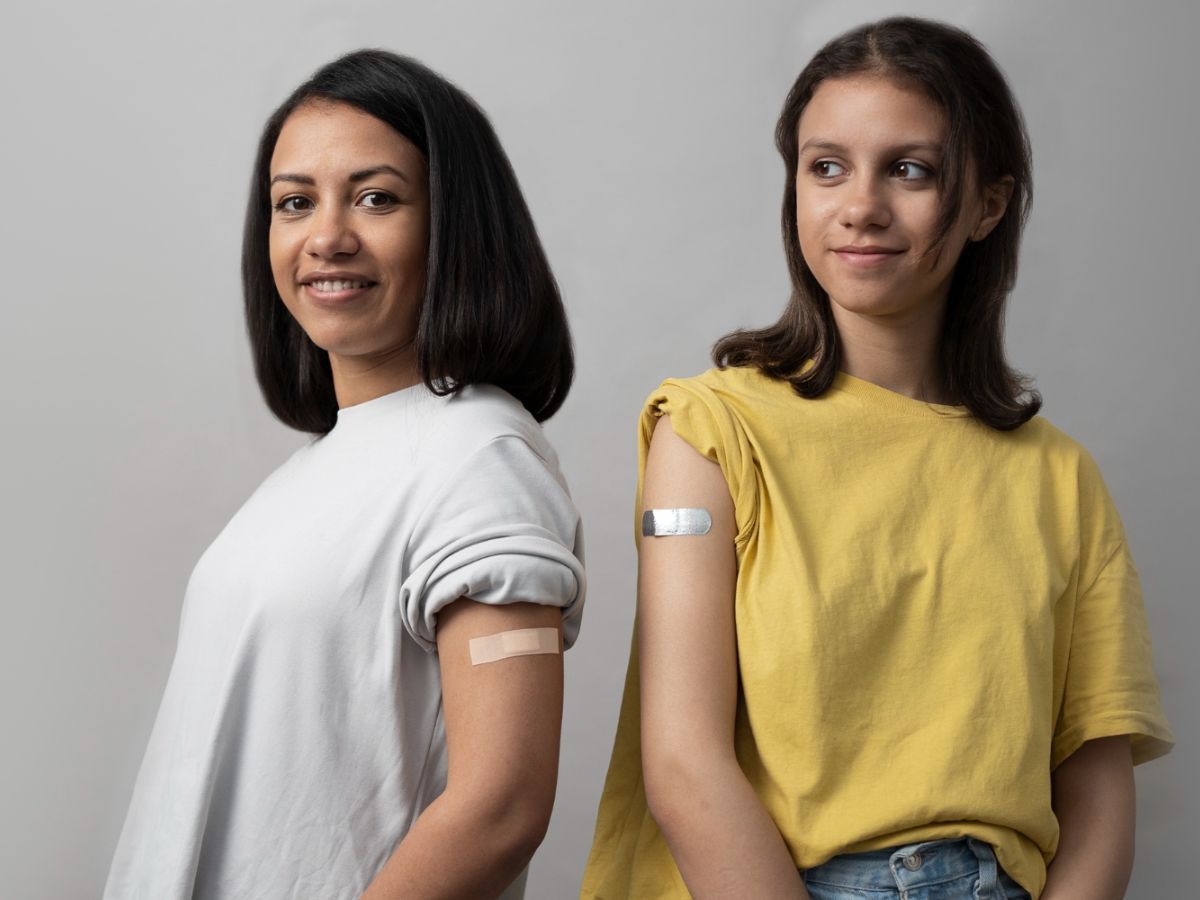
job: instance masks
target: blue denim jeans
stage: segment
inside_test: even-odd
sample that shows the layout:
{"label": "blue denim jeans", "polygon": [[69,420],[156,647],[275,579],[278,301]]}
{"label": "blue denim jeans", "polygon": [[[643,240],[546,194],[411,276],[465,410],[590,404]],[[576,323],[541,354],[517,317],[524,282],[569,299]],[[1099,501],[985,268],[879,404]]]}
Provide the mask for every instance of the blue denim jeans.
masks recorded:
{"label": "blue denim jeans", "polygon": [[962,838],[929,842],[862,853],[840,855],[803,873],[806,886],[813,900],[1028,900],[1030,895],[1000,869],[990,844],[973,839]]}

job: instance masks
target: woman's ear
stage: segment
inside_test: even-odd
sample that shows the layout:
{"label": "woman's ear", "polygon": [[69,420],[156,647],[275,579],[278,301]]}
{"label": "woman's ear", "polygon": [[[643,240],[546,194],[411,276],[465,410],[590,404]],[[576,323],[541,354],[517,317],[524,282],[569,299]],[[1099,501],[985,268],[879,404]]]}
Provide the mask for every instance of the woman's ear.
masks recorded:
{"label": "woman's ear", "polygon": [[1006,211],[1014,189],[1014,179],[1010,176],[1006,176],[991,184],[984,187],[982,199],[982,213],[979,221],[970,236],[970,241],[978,241],[983,240],[1003,217]]}

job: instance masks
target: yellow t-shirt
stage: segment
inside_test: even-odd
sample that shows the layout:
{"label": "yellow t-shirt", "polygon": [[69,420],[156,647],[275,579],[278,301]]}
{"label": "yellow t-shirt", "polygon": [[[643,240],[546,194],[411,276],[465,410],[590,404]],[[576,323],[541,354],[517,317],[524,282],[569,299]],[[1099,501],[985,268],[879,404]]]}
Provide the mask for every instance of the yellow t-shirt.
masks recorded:
{"label": "yellow t-shirt", "polygon": [[[1003,868],[1037,898],[1059,837],[1050,790],[1050,771],[1089,739],[1130,733],[1136,764],[1168,752],[1173,739],[1159,702],[1139,584],[1121,524],[1095,464],[1084,449],[1040,417],[1009,433],[990,429],[958,407],[931,405],[842,374],[821,399],[801,399],[787,384],[743,367],[666,382],[650,396],[641,419],[641,465],[656,416],[669,413],[674,431],[722,469],[734,502],[737,526],[735,615],[740,683],[735,742],[739,763],[802,870],[838,854],[968,835],[991,843]],[[616,738],[581,896],[609,900],[689,897],[667,846],[646,806],[640,762],[637,656],[631,660]]]}

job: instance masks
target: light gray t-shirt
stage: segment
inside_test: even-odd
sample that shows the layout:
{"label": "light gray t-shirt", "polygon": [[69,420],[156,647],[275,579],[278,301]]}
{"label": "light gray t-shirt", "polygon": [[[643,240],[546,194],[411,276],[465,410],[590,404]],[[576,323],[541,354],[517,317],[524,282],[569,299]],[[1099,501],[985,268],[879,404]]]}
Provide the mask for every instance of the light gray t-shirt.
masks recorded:
{"label": "light gray t-shirt", "polygon": [[541,428],[513,397],[494,387],[468,387],[456,397],[438,397],[419,385],[340,411],[335,429],[298,451],[263,483],[201,557],[187,587],[176,655],[108,879],[105,900],[357,899],[423,809],[445,788],[446,754],[435,631],[437,611],[464,595],[489,605],[523,601],[562,607],[565,646],[577,637],[584,593],[580,520]]}

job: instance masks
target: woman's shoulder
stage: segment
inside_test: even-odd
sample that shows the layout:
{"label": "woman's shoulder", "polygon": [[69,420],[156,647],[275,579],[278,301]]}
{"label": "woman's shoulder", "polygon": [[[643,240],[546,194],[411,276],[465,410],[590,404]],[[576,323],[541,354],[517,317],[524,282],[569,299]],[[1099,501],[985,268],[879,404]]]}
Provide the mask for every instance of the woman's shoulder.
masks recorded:
{"label": "woman's shoulder", "polygon": [[439,432],[442,440],[455,446],[454,453],[469,456],[491,443],[506,439],[516,439],[528,445],[535,453],[548,461],[557,460],[541,426],[521,403],[502,389],[489,384],[467,386],[443,399]]}

